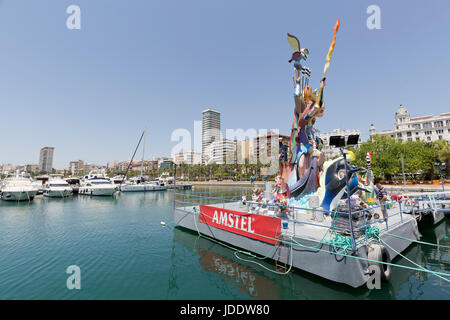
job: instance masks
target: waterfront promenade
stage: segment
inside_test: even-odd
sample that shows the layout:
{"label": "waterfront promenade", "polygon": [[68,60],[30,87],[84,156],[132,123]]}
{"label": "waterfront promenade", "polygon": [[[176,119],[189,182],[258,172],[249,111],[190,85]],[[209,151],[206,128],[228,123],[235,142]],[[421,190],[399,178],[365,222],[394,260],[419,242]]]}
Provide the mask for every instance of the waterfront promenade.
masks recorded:
{"label": "waterfront promenade", "polygon": [[[403,191],[417,191],[421,192],[430,191],[442,191],[442,184],[423,183],[425,184],[406,184],[405,186],[402,184],[392,185],[394,184],[382,184],[390,190]],[[194,185],[209,186],[238,186],[240,187],[256,185],[260,186],[264,185],[264,181],[254,181],[253,184],[249,181],[242,181],[224,180],[220,181],[216,180],[212,180],[208,181],[184,181],[190,183]],[[450,190],[450,183],[445,183],[444,186],[445,190]]]}
{"label": "waterfront promenade", "polygon": [[264,181],[255,181],[252,183],[249,181],[242,181],[224,180],[220,181],[216,180],[212,180],[208,181],[185,181],[194,185],[209,186],[232,186],[245,187],[249,187],[253,185],[263,186],[264,185]]}

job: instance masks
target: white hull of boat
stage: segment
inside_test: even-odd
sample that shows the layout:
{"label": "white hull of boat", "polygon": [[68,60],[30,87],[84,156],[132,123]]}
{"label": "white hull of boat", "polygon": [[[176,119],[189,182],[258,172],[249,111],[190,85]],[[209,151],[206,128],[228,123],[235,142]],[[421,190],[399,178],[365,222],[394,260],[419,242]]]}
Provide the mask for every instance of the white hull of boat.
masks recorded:
{"label": "white hull of boat", "polygon": [[114,195],[117,191],[116,187],[115,186],[107,187],[95,187],[89,186],[91,187],[80,187],[78,193],[78,194],[82,195],[101,196],[110,196]]}
{"label": "white hull of boat", "polygon": [[1,198],[2,200],[11,201],[16,201],[33,200],[36,194],[37,194],[37,190],[36,189],[30,190],[25,189],[19,190],[15,190],[5,189],[2,191]]}
{"label": "white hull of boat", "polygon": [[121,187],[121,191],[124,192],[136,192],[155,191],[160,191],[167,190],[167,186],[148,185],[146,184],[139,184],[135,185],[122,185]]}
{"label": "white hull of boat", "polygon": [[43,195],[47,197],[58,198],[63,198],[72,195],[72,190],[71,188],[59,189],[49,188],[51,189],[44,189],[43,191]]}

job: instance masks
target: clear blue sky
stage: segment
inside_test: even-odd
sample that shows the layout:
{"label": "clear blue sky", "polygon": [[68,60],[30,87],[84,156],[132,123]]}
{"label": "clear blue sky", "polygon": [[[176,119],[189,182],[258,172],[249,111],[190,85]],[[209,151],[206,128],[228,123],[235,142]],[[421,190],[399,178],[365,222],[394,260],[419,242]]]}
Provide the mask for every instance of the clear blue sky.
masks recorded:
{"label": "clear blue sky", "polygon": [[[67,167],[70,160],[79,159],[103,165],[108,160],[124,160],[129,158],[144,127],[148,127],[146,157],[168,155],[175,143],[170,141],[171,132],[178,127],[193,130],[193,120],[201,120],[202,109],[213,107],[222,111],[222,128],[279,128],[281,133],[289,133],[293,108],[292,67],[288,62],[291,50],[286,39],[286,32],[297,35],[310,52],[308,65],[312,70],[311,84],[317,88],[336,19],[340,16],[341,24],[325,91],[326,113],[315,125],[320,131],[327,131],[336,128],[359,128],[366,139],[370,123],[374,122],[378,130],[392,128],[394,112],[402,102],[413,116],[449,112],[450,34],[450,1],[238,1],[232,0],[154,1],[48,0],[44,1],[2,0],[0,4],[0,163],[38,163],[39,149],[44,146],[55,146],[54,163],[55,168]],[[368,30],[366,26],[366,7],[375,3],[381,7],[381,30]],[[81,7],[81,30],[67,30],[66,25],[66,9],[71,3]]]}

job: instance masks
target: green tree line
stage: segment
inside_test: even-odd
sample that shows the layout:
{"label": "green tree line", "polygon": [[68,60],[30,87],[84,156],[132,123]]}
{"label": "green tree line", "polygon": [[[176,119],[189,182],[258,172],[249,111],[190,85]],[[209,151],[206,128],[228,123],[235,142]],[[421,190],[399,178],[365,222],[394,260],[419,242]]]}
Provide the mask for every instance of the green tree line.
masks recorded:
{"label": "green tree line", "polygon": [[448,177],[450,172],[450,146],[448,141],[441,140],[433,142],[415,141],[402,142],[386,136],[376,136],[369,140],[361,144],[359,148],[353,150],[356,156],[355,164],[366,167],[366,156],[367,152],[372,152],[372,163],[371,165],[375,178],[386,180],[391,180],[402,175],[402,168],[401,159],[403,158],[404,171],[409,177],[413,176],[418,179],[423,180],[440,179],[439,168],[435,166],[436,162],[445,164],[443,171],[443,175]]}
{"label": "green tree line", "polygon": [[[264,177],[261,174],[261,170],[264,166],[261,163],[251,164],[247,159],[244,164],[222,164],[194,165],[181,164],[176,167],[177,174],[177,179],[182,177],[186,180],[195,181],[223,180],[248,181],[252,175],[255,180],[263,180]],[[170,176],[174,176],[174,166],[169,168],[153,169],[144,171],[143,174],[152,178],[156,178],[167,172]],[[128,171],[127,178],[140,175],[140,171]],[[108,176],[124,174],[124,172],[113,171],[109,171]],[[275,177],[269,177],[269,179],[273,179]]]}

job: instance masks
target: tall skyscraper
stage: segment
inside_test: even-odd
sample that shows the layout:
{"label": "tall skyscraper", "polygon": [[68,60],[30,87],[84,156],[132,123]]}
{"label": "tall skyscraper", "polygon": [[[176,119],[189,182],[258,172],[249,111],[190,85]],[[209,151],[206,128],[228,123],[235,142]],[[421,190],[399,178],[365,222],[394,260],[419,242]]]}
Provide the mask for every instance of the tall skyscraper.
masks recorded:
{"label": "tall skyscraper", "polygon": [[207,156],[206,150],[214,141],[218,141],[220,138],[220,112],[216,110],[212,109],[207,109],[202,112],[203,116],[202,121],[202,161],[204,162],[208,161]]}
{"label": "tall skyscraper", "polygon": [[40,149],[39,168],[41,172],[43,172],[52,173],[53,165],[53,159],[54,147],[44,147]]}

